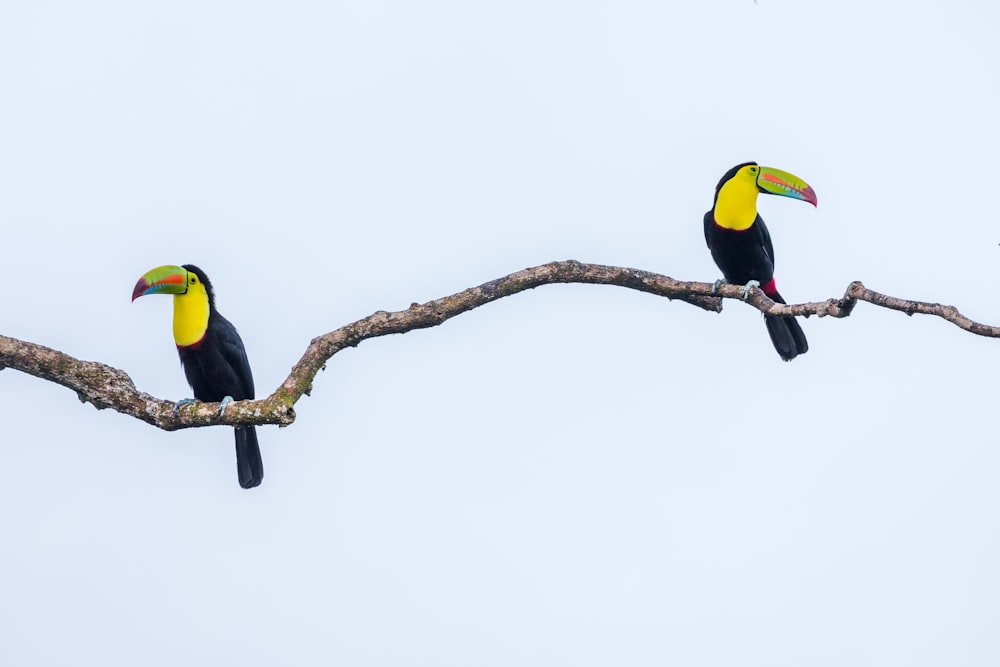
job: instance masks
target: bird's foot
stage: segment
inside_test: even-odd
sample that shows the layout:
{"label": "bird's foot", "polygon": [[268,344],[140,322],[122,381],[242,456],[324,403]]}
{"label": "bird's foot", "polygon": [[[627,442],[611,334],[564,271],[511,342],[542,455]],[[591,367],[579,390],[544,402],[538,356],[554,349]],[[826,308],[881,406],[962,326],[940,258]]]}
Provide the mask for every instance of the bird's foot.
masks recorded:
{"label": "bird's foot", "polygon": [[226,395],[220,403],[219,415],[222,416],[227,406],[234,401],[233,397]]}
{"label": "bird's foot", "polygon": [[718,290],[723,285],[728,283],[723,279],[718,279],[714,281],[711,293],[714,295],[717,294]]}
{"label": "bird's foot", "polygon": [[173,412],[176,414],[181,407],[188,404],[192,404],[197,402],[197,400],[193,398],[185,398],[177,401],[174,405]]}
{"label": "bird's foot", "polygon": [[745,302],[748,298],[750,292],[753,287],[760,287],[759,281],[755,280],[749,280],[743,288],[742,297]]}

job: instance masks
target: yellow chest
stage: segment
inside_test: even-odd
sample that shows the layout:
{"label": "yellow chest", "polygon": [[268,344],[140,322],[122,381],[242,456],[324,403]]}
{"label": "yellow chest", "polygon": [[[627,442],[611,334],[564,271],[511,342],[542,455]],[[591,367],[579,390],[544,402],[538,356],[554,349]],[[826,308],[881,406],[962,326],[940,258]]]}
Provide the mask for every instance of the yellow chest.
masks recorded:
{"label": "yellow chest", "polygon": [[721,227],[738,231],[743,231],[749,228],[754,222],[757,216],[756,204],[758,192],[755,184],[745,184],[734,179],[725,184],[720,191],[715,206],[714,212],[715,222]]}
{"label": "yellow chest", "polygon": [[186,346],[199,342],[204,336],[207,329],[210,311],[207,295],[202,290],[174,295],[174,304],[173,331],[175,342],[178,346]]}

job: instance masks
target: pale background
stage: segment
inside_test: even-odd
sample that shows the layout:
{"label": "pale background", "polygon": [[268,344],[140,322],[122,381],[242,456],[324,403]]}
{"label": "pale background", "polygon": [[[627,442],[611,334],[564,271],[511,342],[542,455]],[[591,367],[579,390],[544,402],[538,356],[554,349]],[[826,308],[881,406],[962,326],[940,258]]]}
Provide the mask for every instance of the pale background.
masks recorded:
{"label": "pale background", "polygon": [[[994,394],[1000,343],[971,336],[942,321],[860,306],[850,320],[807,320],[810,353],[787,365],[773,352],[758,312],[731,301],[721,316],[616,287],[548,286],[476,310],[434,329],[364,343],[333,358],[290,429],[261,428],[264,486],[248,493],[237,486],[231,430],[217,427],[168,434],[111,411],[98,412],[65,389],[8,369],[0,374],[0,659],[6,665],[963,665],[1000,665],[1000,463]],[[726,0],[671,2],[88,2],[0,1],[0,230],[4,260],[0,332],[123,368],[144,391],[172,400],[189,395],[171,340],[169,298],[128,299],[137,277],[160,263],[198,263],[217,284],[218,305],[243,334],[261,396],[275,389],[312,337],[382,309],[402,309],[546,261],[569,258],[648,269],[691,281],[719,277],[703,241],[702,219],[720,174],[745,159],[791,171],[815,186],[820,208],[769,196],[759,203],[776,242],[778,287],[793,302],[837,297],[854,278],[890,294],[955,304],[977,320],[999,323],[997,198],[1000,101],[997,5],[991,2]]]}

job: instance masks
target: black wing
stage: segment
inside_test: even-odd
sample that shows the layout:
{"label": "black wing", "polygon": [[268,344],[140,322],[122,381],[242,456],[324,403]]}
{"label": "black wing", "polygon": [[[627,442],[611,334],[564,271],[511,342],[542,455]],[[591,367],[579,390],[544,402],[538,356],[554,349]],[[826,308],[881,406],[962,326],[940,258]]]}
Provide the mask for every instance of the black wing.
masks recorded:
{"label": "black wing", "polygon": [[250,366],[243,342],[234,326],[221,315],[217,315],[219,321],[216,329],[221,352],[223,357],[240,381],[242,385],[241,390],[242,395],[238,396],[232,392],[233,398],[237,400],[253,399],[255,395],[254,383]]}
{"label": "black wing", "polygon": [[758,214],[754,224],[754,226],[758,231],[761,244],[772,266],[772,272],[774,267],[774,252],[771,237],[769,231],[760,215]]}
{"label": "black wing", "polygon": [[704,231],[706,244],[710,250],[712,248],[711,235],[712,228],[714,227],[714,209],[706,212],[704,216]]}

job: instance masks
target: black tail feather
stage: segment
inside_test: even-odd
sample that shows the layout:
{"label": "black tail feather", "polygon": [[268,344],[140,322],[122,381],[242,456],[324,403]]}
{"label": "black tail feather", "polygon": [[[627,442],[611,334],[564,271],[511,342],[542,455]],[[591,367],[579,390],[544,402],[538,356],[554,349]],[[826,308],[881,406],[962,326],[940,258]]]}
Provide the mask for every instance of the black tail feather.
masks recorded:
{"label": "black tail feather", "polygon": [[803,331],[795,318],[765,315],[765,322],[772,342],[776,350],[784,361],[789,361],[808,351],[808,344]]}
{"label": "black tail feather", "polygon": [[[796,318],[788,317],[765,315],[765,321],[769,335],[774,346],[782,360],[789,361],[808,351],[808,343],[803,331]],[[767,295],[773,300],[782,304],[786,303],[778,292]]]}
{"label": "black tail feather", "polygon": [[263,480],[263,465],[259,445],[254,427],[236,427],[235,432],[236,453],[239,482],[241,487],[247,489],[257,487]]}

